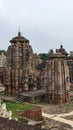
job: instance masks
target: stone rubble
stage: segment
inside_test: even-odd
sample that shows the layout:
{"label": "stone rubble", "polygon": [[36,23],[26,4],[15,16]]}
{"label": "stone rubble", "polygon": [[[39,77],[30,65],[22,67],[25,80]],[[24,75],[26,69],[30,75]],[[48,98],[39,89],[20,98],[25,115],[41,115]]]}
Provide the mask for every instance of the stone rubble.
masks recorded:
{"label": "stone rubble", "polygon": [[12,119],[12,111],[7,111],[6,107],[6,103],[1,103],[1,99],[0,102],[0,117],[7,118],[10,120]]}

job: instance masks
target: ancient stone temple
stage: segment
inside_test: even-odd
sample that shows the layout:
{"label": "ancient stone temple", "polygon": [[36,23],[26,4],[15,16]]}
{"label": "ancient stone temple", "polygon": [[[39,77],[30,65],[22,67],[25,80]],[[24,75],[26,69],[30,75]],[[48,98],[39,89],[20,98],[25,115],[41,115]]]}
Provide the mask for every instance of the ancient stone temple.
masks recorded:
{"label": "ancient stone temple", "polygon": [[4,81],[5,87],[5,94],[8,95],[13,96],[17,96],[17,98],[21,98],[22,101],[34,102],[35,101],[41,101],[49,103],[64,103],[69,101],[70,99],[70,94],[69,96],[70,88],[70,80],[69,73],[70,75],[68,64],[68,54],[65,50],[61,44],[60,50],[59,48],[58,50],[57,48],[56,53],[52,54],[45,63],[43,63],[38,55],[33,53],[32,47],[30,46],[29,41],[29,40],[22,36],[20,32],[18,32],[18,36],[15,37],[10,40],[11,45],[8,47],[7,54],[6,58],[7,58],[6,70],[5,77],[5,83]]}
{"label": "ancient stone temple", "polygon": [[6,67],[6,56],[2,53],[0,56],[0,68],[2,68]]}
{"label": "ancient stone temple", "polygon": [[63,45],[61,45],[59,49],[56,49],[56,52],[60,52],[61,54],[65,56],[65,58],[67,61],[69,68],[69,73],[70,85],[70,89],[73,90],[73,56],[69,55],[65,50],[63,47]]}
{"label": "ancient stone temple", "polygon": [[68,54],[63,47],[63,45],[61,45],[59,49],[56,49],[56,52],[62,53],[61,54],[66,56],[67,58]]}
{"label": "ancient stone temple", "polygon": [[6,89],[5,91],[6,95],[16,95],[21,92],[26,91],[32,90],[32,91],[37,89],[37,81],[36,83],[37,76],[37,72],[35,67],[37,64],[36,62],[33,62],[37,60],[39,65],[40,61],[41,62],[40,58],[38,56],[35,60],[35,56],[33,52],[32,48],[29,44],[29,40],[28,40],[22,36],[20,32],[18,32],[18,36],[14,37],[10,42],[12,44],[8,47],[7,56],[7,62],[6,77],[5,83]]}
{"label": "ancient stone temple", "polygon": [[0,56],[0,84],[4,83],[5,77],[6,64],[6,56],[2,53]]}
{"label": "ancient stone temple", "polygon": [[70,99],[70,94],[69,96],[70,88],[69,74],[69,70],[67,61],[65,57],[65,55],[63,55],[59,52],[54,53],[52,56],[50,56],[47,62],[46,63],[45,71],[46,75],[46,91],[47,89],[46,97],[46,101],[50,103],[64,103],[69,101]]}

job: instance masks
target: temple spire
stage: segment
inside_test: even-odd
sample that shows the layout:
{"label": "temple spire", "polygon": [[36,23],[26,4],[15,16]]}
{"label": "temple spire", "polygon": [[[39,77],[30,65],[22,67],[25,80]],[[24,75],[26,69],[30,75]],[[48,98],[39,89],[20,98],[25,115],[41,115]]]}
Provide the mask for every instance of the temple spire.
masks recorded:
{"label": "temple spire", "polygon": [[61,44],[60,48],[63,48],[63,45]]}
{"label": "temple spire", "polygon": [[18,30],[18,36],[21,36],[20,27],[18,28],[19,32]]}
{"label": "temple spire", "polygon": [[21,36],[21,32],[19,30],[18,35],[19,36]]}

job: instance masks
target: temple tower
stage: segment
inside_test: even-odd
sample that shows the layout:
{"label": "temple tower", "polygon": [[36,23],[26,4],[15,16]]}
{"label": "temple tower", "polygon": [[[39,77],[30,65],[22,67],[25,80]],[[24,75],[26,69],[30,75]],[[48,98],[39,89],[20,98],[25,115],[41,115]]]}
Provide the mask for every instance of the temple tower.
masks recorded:
{"label": "temple tower", "polygon": [[[5,89],[6,87],[5,91],[6,95],[14,95],[14,96],[21,92],[25,91],[29,91],[30,88],[28,87],[30,86],[29,79],[32,79],[34,82],[34,78],[36,78],[35,71],[34,57],[33,59],[34,56],[32,48],[29,44],[29,40],[28,40],[22,36],[20,32],[18,32],[18,36],[17,36],[11,39],[13,40],[10,41],[11,45],[8,47],[7,56],[7,65],[6,74],[5,87],[6,85]],[[36,84],[33,83],[34,88],[36,89]]]}
{"label": "temple tower", "polygon": [[69,74],[69,70],[67,61],[65,57],[65,55],[63,55],[59,52],[54,53],[52,56],[49,57],[49,58],[47,62],[46,61],[46,65],[45,70],[47,79],[46,86],[46,91],[47,89],[46,94],[47,94],[46,97],[47,102],[52,103],[64,103],[69,101],[70,100],[69,95],[70,87]]}
{"label": "temple tower", "polygon": [[0,56],[0,84],[4,84],[5,76],[6,64],[6,56],[2,53]]}

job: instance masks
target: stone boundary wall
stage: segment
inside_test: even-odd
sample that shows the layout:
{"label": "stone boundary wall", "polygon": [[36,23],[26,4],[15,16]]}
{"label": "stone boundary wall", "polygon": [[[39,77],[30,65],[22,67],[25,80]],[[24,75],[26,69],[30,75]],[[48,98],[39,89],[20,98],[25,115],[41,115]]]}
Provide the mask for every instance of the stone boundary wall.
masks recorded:
{"label": "stone boundary wall", "polygon": [[42,129],[38,126],[30,126],[19,121],[11,120],[5,119],[7,118],[1,118],[0,116],[0,130],[40,130]]}

